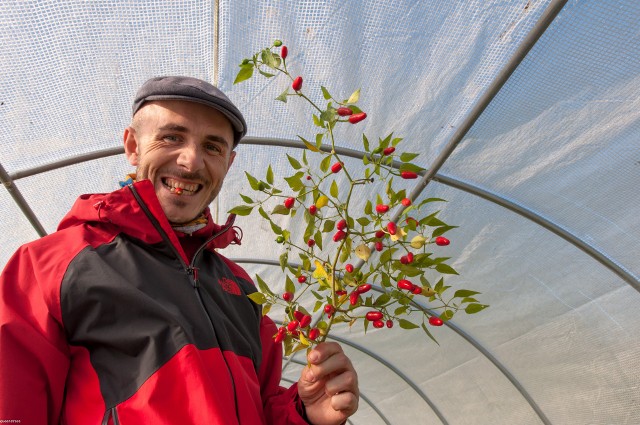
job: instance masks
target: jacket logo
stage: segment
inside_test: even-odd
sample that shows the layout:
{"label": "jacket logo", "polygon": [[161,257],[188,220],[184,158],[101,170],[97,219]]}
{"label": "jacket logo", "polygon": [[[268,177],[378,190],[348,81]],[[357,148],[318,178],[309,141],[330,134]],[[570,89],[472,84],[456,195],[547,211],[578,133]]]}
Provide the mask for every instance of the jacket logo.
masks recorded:
{"label": "jacket logo", "polygon": [[242,293],[237,283],[229,278],[223,277],[219,279],[219,283],[223,290],[227,292],[228,293],[235,295],[241,295]]}

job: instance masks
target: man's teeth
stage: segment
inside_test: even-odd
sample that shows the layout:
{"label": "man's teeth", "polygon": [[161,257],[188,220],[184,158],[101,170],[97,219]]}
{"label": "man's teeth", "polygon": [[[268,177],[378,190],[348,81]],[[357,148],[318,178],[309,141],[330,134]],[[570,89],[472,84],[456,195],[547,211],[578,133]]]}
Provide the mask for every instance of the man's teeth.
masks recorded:
{"label": "man's teeth", "polygon": [[192,194],[197,191],[199,184],[188,184],[170,179],[165,179],[165,183],[170,189],[171,193],[182,194]]}

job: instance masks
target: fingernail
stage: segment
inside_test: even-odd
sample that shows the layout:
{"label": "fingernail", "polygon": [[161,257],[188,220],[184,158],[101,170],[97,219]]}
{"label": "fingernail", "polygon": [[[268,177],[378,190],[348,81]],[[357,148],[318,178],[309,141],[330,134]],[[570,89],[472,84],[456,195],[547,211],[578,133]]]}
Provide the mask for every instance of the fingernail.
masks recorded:
{"label": "fingernail", "polygon": [[315,363],[319,358],[319,357],[318,353],[312,351],[309,355],[308,358],[310,362]]}

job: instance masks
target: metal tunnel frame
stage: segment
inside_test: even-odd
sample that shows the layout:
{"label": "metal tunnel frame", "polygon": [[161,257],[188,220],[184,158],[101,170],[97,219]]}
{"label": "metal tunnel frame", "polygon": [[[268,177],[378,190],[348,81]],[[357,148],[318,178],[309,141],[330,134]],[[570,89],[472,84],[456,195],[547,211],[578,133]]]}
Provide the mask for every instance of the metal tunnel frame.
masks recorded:
{"label": "metal tunnel frame", "polygon": [[[482,96],[447,143],[439,155],[421,176],[420,180],[410,195],[411,199],[417,198],[431,180],[475,195],[508,209],[543,227],[564,239],[586,253],[620,277],[640,293],[640,280],[628,270],[611,259],[606,254],[560,225],[525,207],[475,185],[461,181],[449,176],[438,174],[439,170],[497,94],[567,2],[567,0],[552,0],[539,20],[511,58]],[[0,180],[38,234],[43,237],[47,233],[14,183],[19,179],[61,168],[67,166],[123,153],[122,146],[89,153],[10,174],[0,165]],[[515,377],[482,345],[454,324],[449,321],[445,324],[476,348],[499,369],[523,396],[544,424],[551,423]],[[392,370],[421,396],[432,408],[437,416],[446,424],[446,420],[428,398],[407,376],[367,349],[344,339],[334,337],[333,339],[350,346],[372,357]],[[245,137],[240,143],[250,145],[284,146],[305,149],[304,143],[296,140],[269,138]],[[336,153],[354,158],[361,158],[365,156],[364,152],[351,149],[336,147]],[[237,262],[274,265],[280,265],[275,261],[246,259],[238,258]],[[362,398],[372,407],[385,423],[389,423],[383,414],[363,395]],[[428,312],[427,307],[414,303],[416,307]],[[331,151],[331,146],[322,146],[323,151]],[[296,364],[300,361],[292,359]]]}

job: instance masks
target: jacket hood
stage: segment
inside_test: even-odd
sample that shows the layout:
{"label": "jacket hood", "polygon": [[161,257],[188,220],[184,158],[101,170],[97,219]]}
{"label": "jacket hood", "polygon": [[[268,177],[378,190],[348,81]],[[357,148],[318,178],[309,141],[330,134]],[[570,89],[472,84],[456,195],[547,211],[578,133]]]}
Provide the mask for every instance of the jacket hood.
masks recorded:
{"label": "jacket hood", "polygon": [[[119,233],[123,233],[142,240],[148,243],[158,243],[163,239],[157,227],[162,228],[175,245],[179,245],[177,237],[166,217],[156,196],[152,183],[148,180],[142,180],[110,193],[94,194],[85,194],[80,196],[58,226],[58,230],[88,224],[105,227],[116,226]],[[224,225],[220,225],[213,222],[209,209],[204,210],[209,222],[206,227],[193,234],[207,239],[218,232],[221,234],[208,244],[209,249],[224,248],[233,243],[240,244],[241,240],[241,234],[238,228],[233,226],[235,215],[231,214]]]}

